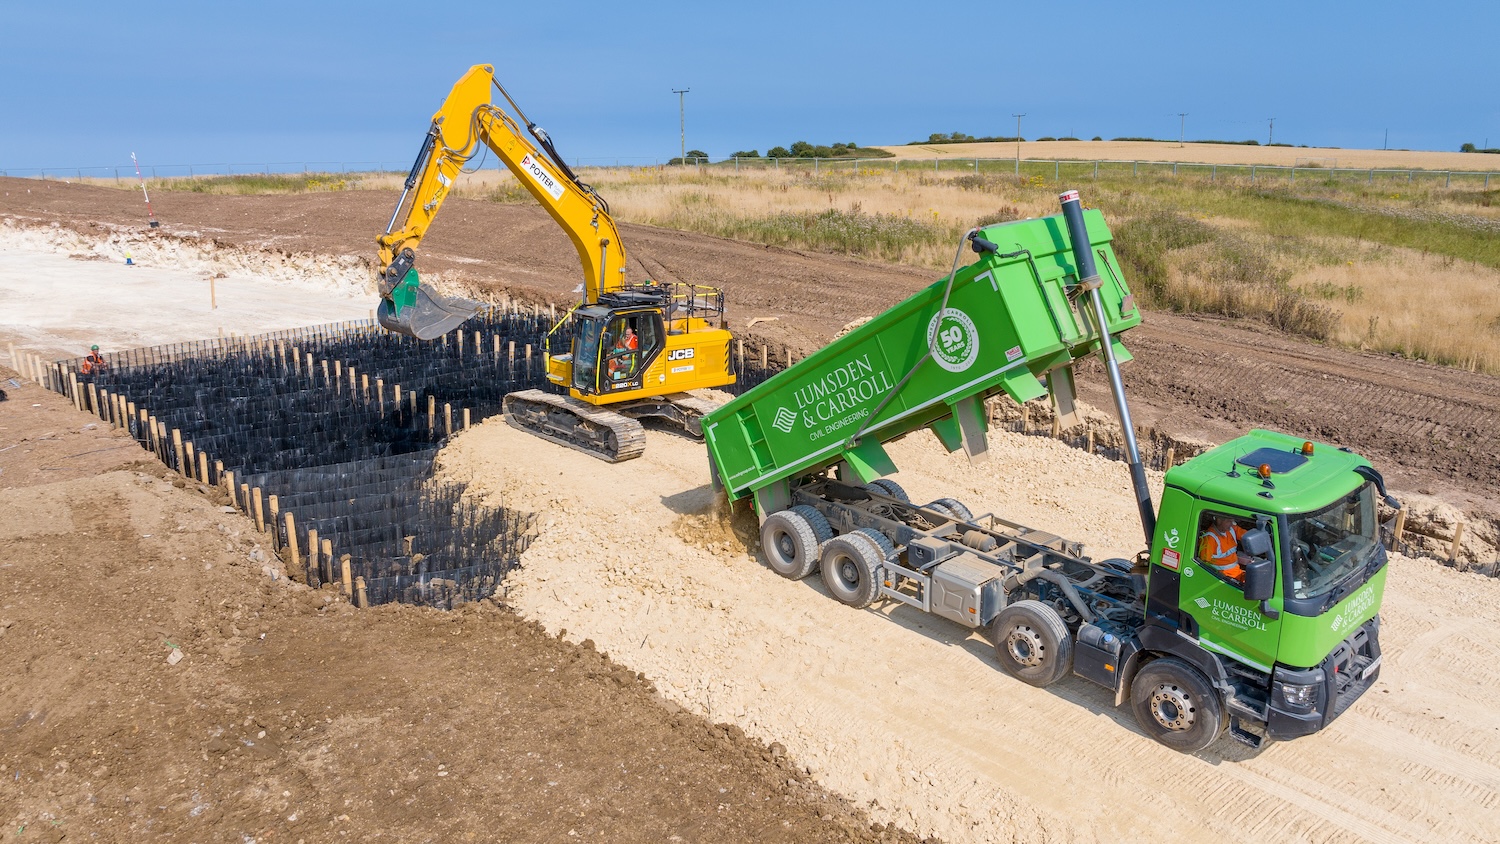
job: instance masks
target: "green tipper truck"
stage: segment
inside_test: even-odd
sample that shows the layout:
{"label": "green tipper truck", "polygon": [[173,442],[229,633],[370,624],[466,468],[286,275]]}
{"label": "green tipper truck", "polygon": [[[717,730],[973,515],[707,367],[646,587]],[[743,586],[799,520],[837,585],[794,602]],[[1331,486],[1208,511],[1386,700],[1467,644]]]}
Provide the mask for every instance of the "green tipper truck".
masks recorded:
{"label": "green tipper truck", "polygon": [[[1114,690],[1116,706],[1128,700],[1143,730],[1165,745],[1188,752],[1204,748],[1226,731],[1249,746],[1308,734],[1323,728],[1377,680],[1380,666],[1379,614],[1388,560],[1377,522],[1377,496],[1396,507],[1370,463],[1345,449],[1257,430],[1170,469],[1159,514],[1150,498],[1117,365],[1130,357],[1118,337],[1141,321],[1100,213],[1082,210],[1076,190],[1062,195],[1062,215],[977,229],[966,234],[950,275],[710,414],[703,421],[714,481],[732,500],[753,499],[768,565],[780,575],[799,580],[818,568],[831,595],[854,608],[894,600],[990,633],[1001,668],[1024,682],[1044,687],[1073,673]],[[1148,550],[1133,559],[1091,560],[1075,542],[988,514],[977,516],[951,497],[918,506],[887,476],[897,471],[883,445],[924,427],[977,462],[988,452],[985,400],[1002,392],[1018,402],[1050,394],[1064,419],[1074,414],[1073,362],[1096,353],[1105,362],[1122,428]],[[958,268],[965,245],[980,256],[974,264]]]}

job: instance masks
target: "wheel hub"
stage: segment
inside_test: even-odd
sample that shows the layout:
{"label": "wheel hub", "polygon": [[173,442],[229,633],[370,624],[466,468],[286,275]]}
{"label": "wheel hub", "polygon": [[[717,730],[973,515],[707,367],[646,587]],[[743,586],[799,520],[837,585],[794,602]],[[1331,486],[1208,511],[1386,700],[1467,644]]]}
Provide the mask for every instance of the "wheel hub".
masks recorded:
{"label": "wheel hub", "polygon": [[1018,664],[1029,667],[1039,666],[1043,663],[1045,656],[1045,646],[1038,631],[1025,624],[1013,627],[1006,637],[1005,644],[1010,657]]}
{"label": "wheel hub", "polygon": [[780,533],[776,538],[775,543],[778,550],[782,556],[789,559],[795,556],[795,546],[790,535],[786,533]]}
{"label": "wheel hub", "polygon": [[839,563],[838,572],[841,579],[851,587],[857,585],[859,580],[859,574],[858,570],[852,561],[846,558]]}
{"label": "wheel hub", "polygon": [[1196,709],[1189,694],[1183,689],[1175,684],[1163,683],[1153,691],[1151,699],[1151,711],[1156,722],[1165,728],[1174,731],[1185,731],[1192,727],[1196,719]]}

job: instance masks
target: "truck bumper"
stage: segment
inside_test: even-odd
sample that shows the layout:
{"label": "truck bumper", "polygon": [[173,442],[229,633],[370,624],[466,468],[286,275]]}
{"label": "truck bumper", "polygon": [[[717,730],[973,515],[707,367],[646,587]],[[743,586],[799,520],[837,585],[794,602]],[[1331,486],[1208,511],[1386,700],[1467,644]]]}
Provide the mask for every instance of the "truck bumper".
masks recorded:
{"label": "truck bumper", "polygon": [[1378,679],[1381,665],[1381,654],[1378,637],[1380,620],[1377,615],[1342,642],[1316,667],[1305,669],[1277,666],[1273,672],[1272,693],[1266,727],[1267,736],[1274,740],[1286,740],[1318,732],[1346,710]]}

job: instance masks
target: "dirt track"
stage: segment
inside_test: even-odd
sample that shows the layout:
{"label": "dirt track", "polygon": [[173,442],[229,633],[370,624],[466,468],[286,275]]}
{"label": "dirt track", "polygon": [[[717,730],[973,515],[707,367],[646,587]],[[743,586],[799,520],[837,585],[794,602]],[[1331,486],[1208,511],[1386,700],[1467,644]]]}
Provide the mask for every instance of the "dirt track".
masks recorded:
{"label": "dirt track", "polygon": [[[1312,344],[1249,326],[1153,312],[1126,340],[1138,359],[1125,368],[1125,380],[1138,420],[1180,435],[1220,441],[1249,426],[1266,426],[1351,446],[1372,459],[1400,490],[1430,490],[1463,506],[1500,516],[1493,491],[1500,486],[1500,378]],[[637,277],[674,278],[726,289],[735,330],[802,354],[820,347],[851,319],[873,315],[932,281],[931,272],[627,224],[623,227]],[[284,196],[220,196],[185,193],[160,193],[154,203],[168,236],[195,233],[225,246],[373,258],[373,237],[384,228],[396,196],[387,192],[348,191]],[[453,199],[423,245],[420,268],[466,286],[561,303],[573,301],[579,277],[576,255],[566,238],[540,208]],[[61,222],[87,233],[92,222],[140,226],[140,197],[124,190],[0,178],[0,215],[31,223]],[[1084,400],[1109,408],[1103,378],[1087,374],[1081,379]],[[744,332],[750,319],[775,317]]]}

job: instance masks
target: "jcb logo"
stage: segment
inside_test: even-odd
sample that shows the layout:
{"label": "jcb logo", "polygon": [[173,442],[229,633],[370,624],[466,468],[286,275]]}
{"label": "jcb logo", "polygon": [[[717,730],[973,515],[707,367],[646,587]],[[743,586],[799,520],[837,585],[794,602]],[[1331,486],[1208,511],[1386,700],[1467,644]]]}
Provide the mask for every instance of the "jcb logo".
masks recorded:
{"label": "jcb logo", "polygon": [[668,361],[675,361],[695,358],[695,348],[684,348],[682,349],[676,349],[669,352],[668,357]]}

